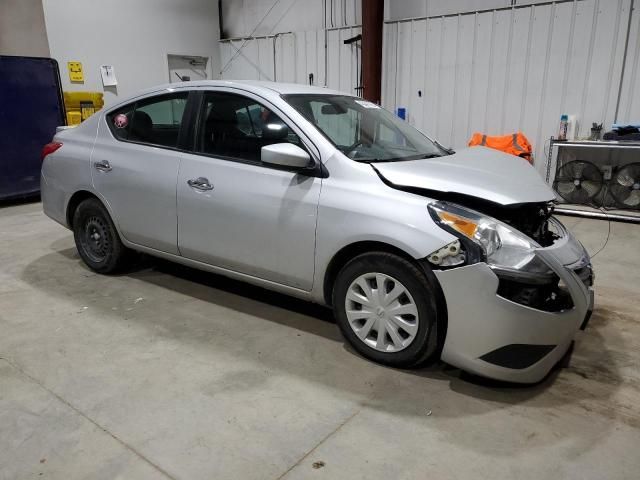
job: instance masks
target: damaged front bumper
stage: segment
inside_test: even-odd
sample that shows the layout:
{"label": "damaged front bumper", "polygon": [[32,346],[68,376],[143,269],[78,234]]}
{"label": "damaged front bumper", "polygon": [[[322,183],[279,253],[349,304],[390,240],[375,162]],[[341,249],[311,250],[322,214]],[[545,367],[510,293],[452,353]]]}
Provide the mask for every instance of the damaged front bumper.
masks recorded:
{"label": "damaged front bumper", "polygon": [[567,231],[550,246],[537,249],[536,254],[557,276],[569,300],[565,309],[561,306],[556,309],[525,305],[499,294],[500,276],[485,263],[478,263],[457,268],[434,271],[443,291],[448,310],[448,327],[442,353],[443,361],[467,371],[483,376],[511,382],[532,383],[542,380],[567,351],[578,329],[585,327],[593,309],[593,280],[589,256],[582,245]]}

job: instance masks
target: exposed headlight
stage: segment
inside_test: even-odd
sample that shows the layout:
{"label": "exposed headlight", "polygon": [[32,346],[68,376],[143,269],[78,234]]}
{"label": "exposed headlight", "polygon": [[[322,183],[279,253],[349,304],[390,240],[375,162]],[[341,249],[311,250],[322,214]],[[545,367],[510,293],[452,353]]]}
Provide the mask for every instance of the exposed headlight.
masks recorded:
{"label": "exposed headlight", "polygon": [[524,234],[510,226],[496,219],[455,204],[444,202],[436,202],[429,205],[429,211],[438,225],[460,238],[464,246],[470,251],[467,260],[471,263],[484,260],[492,268],[507,273],[522,274],[545,275],[549,273],[549,267],[535,255],[535,249],[540,248],[539,244]]}

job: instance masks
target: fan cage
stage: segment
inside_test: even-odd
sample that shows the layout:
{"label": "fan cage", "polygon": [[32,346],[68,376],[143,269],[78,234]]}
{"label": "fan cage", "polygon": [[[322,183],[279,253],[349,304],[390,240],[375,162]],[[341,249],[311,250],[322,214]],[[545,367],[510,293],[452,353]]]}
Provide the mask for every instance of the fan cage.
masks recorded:
{"label": "fan cage", "polygon": [[[563,155],[559,154],[556,161],[555,175],[553,181],[553,189],[559,196],[560,202],[567,205],[584,205],[600,209],[609,210],[619,210],[640,211],[640,193],[633,193],[633,198],[629,201],[625,201],[624,190],[614,185],[619,175],[630,171],[635,180],[640,180],[640,162],[623,162],[607,159],[605,164],[601,167],[598,162],[577,158],[573,155]],[[580,202],[572,201],[558,189],[558,185],[562,180],[562,169],[573,162],[578,162],[592,165],[599,173],[602,178],[602,186],[596,194],[590,197],[587,201]],[[607,167],[611,169],[611,175],[610,179],[605,179],[604,172]],[[633,185],[638,182],[634,182],[631,187],[633,190]]]}
{"label": "fan cage", "polygon": [[615,201],[617,208],[626,209],[640,210],[640,162],[635,162],[623,166],[619,168],[613,173],[609,186],[609,190],[611,195]]}
{"label": "fan cage", "polygon": [[575,204],[597,206],[598,202],[598,198],[603,189],[604,183],[603,175],[598,166],[591,162],[579,159],[567,162],[560,166],[557,171],[554,182],[554,190],[568,203]]}

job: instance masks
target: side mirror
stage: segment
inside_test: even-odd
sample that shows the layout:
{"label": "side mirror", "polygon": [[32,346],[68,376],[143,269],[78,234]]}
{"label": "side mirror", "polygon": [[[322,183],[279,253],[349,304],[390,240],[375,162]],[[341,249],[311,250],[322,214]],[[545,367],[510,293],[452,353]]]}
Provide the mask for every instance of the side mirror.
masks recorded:
{"label": "side mirror", "polygon": [[300,169],[311,167],[311,159],[308,153],[301,148],[291,143],[279,143],[265,146],[261,148],[261,161],[264,163]]}

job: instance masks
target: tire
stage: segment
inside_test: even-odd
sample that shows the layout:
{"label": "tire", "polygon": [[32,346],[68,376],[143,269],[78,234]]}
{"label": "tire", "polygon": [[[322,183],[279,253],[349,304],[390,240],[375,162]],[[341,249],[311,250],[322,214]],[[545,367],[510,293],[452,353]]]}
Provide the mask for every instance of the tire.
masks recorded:
{"label": "tire", "polygon": [[73,216],[73,226],[74,238],[78,252],[85,263],[91,270],[103,274],[115,273],[123,268],[130,252],[122,243],[110,215],[102,203],[97,198],[90,198],[81,202],[76,209]]}
{"label": "tire", "polygon": [[[374,252],[359,255],[346,264],[338,274],[333,290],[333,303],[336,320],[344,336],[354,349],[367,358],[385,365],[404,368],[420,366],[433,360],[440,351],[438,336],[438,307],[437,296],[440,292],[432,272],[425,272],[412,263],[397,255],[384,252]],[[380,282],[382,286],[383,297],[377,297]],[[394,299],[395,294],[403,289],[402,293]],[[363,298],[372,299],[365,302]],[[367,286],[370,292],[364,291]],[[383,330],[387,332],[380,335]]]}

